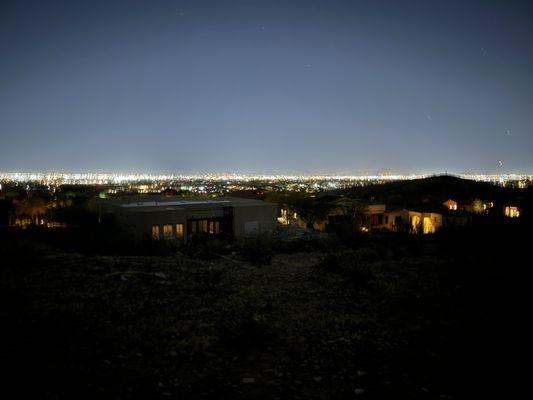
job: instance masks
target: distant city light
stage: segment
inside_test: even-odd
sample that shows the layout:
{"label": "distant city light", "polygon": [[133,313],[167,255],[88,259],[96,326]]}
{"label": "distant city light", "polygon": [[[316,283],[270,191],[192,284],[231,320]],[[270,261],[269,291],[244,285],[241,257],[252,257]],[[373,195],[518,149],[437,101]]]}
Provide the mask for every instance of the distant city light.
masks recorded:
{"label": "distant city light", "polygon": [[[139,193],[151,193],[167,189],[204,193],[227,192],[237,190],[255,190],[259,189],[315,192],[329,190],[342,189],[376,183],[384,183],[394,181],[426,178],[435,175],[427,174],[393,174],[359,175],[311,174],[304,175],[216,173],[194,174],[169,174],[79,173],[39,172],[23,173],[19,171],[18,172],[0,173],[0,180],[3,184],[12,183],[25,186],[28,191],[30,187],[41,186],[53,191],[61,185],[93,185],[112,186],[105,189],[108,193],[113,194],[123,191],[135,190]],[[527,188],[533,181],[533,175],[527,174],[458,174],[457,177],[478,181],[487,182],[502,186],[511,186],[519,188]]]}

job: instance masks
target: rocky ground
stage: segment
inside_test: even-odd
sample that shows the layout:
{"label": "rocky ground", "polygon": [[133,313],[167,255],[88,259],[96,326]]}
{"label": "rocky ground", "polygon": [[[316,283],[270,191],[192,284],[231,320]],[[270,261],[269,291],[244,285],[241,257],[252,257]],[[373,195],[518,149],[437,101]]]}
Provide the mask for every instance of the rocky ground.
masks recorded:
{"label": "rocky ground", "polygon": [[302,251],[274,252],[268,263],[251,262],[238,251],[201,257],[179,252],[169,256],[83,255],[28,241],[3,239],[1,277],[3,363],[9,366],[5,388],[20,398],[26,394],[45,399],[89,398],[343,399],[348,398],[477,398],[486,392],[511,393],[520,374],[514,368],[527,336],[520,322],[532,282],[526,260],[510,255],[513,239],[468,242],[465,238],[410,238],[400,241],[388,237],[369,239],[357,247],[319,247]]}

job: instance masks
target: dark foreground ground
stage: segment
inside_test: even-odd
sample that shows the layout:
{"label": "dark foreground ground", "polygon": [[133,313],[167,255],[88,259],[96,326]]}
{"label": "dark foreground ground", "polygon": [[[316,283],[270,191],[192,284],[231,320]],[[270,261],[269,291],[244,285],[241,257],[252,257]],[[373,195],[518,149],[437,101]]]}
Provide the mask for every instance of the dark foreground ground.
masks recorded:
{"label": "dark foreground ground", "polygon": [[526,385],[529,373],[528,359],[530,306],[532,280],[530,263],[531,245],[529,230],[510,227],[503,229],[468,231],[429,237],[377,236],[363,238],[350,248],[329,240],[283,247],[267,244],[274,258],[269,262],[250,254],[250,249],[217,244],[217,250],[160,256],[90,255],[63,250],[34,238],[4,236],[0,242],[1,362],[8,371],[2,373],[2,398],[66,399],[137,398],[297,399],[392,398],[438,399],[483,398],[490,394],[512,399]]}

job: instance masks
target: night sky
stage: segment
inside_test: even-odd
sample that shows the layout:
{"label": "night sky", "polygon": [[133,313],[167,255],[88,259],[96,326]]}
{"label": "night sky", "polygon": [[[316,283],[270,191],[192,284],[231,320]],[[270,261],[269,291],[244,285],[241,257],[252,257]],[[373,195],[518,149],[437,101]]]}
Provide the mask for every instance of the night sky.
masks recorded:
{"label": "night sky", "polygon": [[0,171],[39,171],[254,172],[445,172],[533,172],[533,1],[336,1],[332,0],[278,1],[14,1],[0,1]]}

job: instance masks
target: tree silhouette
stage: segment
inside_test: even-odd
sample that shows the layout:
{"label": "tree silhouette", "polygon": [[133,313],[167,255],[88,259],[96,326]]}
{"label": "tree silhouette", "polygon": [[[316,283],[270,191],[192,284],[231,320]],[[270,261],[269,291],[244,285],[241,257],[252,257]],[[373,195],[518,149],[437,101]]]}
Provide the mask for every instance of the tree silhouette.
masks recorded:
{"label": "tree silhouette", "polygon": [[364,226],[367,213],[367,207],[361,202],[357,200],[353,199],[346,198],[342,207],[344,214],[347,218],[354,231],[359,231],[362,226]]}
{"label": "tree silhouette", "polygon": [[47,211],[47,207],[46,200],[38,196],[33,195],[17,199],[14,201],[15,211],[15,216],[20,219],[30,219],[32,222],[32,224],[38,225],[40,219],[46,215]]}

